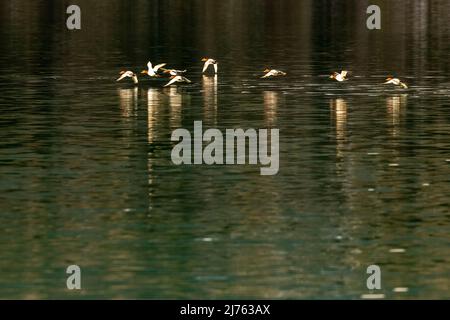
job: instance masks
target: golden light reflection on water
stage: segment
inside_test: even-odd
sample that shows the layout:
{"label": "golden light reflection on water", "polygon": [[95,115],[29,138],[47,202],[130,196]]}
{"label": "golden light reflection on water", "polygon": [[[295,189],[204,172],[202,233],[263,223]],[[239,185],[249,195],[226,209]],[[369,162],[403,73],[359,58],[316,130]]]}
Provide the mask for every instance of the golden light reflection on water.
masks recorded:
{"label": "golden light reflection on water", "polygon": [[217,117],[218,99],[217,92],[218,78],[217,74],[212,77],[203,75],[202,80],[202,88],[204,104],[204,121],[208,124],[213,126],[217,124]]}
{"label": "golden light reflection on water", "polygon": [[[159,107],[161,103],[161,93],[159,89],[153,88],[149,88],[147,91],[147,139],[149,146],[157,139],[157,133],[156,126],[158,122],[159,111]],[[153,165],[154,157],[152,152],[148,152],[147,164],[148,182],[149,187],[148,194],[149,199],[151,199],[153,194],[152,183],[153,185]],[[148,205],[149,212],[152,208],[151,205],[153,201],[149,201],[149,207]]]}
{"label": "golden light reflection on water", "polygon": [[147,114],[148,122],[147,120],[148,128],[148,142],[149,144],[153,142],[154,140],[155,131],[155,127],[157,120],[158,112],[158,108],[161,102],[160,91],[157,89],[153,88],[149,88],[147,92]]}
{"label": "golden light reflection on water", "polygon": [[135,88],[119,88],[118,90],[119,98],[119,102],[122,114],[125,117],[137,116],[138,100],[138,87],[133,87]]}
{"label": "golden light reflection on water", "polygon": [[386,99],[386,106],[389,124],[391,125],[390,132],[393,137],[398,136],[400,132],[400,128],[401,114],[403,110],[407,103],[407,94],[402,94],[404,95],[399,95],[391,96]]}
{"label": "golden light reflection on water", "polygon": [[174,129],[182,127],[181,126],[182,117],[183,95],[179,92],[179,88],[175,86],[165,89],[165,90],[168,95],[169,99],[170,115],[170,127]]}
{"label": "golden light reflection on water", "polygon": [[264,113],[267,127],[270,127],[276,122],[279,102],[279,93],[274,91],[264,91],[263,95],[264,101]]}
{"label": "golden light reflection on water", "polygon": [[330,109],[335,122],[336,138],[336,155],[339,159],[343,157],[345,148],[347,143],[347,104],[345,100],[341,98],[337,98],[339,99],[334,99],[330,101]]}

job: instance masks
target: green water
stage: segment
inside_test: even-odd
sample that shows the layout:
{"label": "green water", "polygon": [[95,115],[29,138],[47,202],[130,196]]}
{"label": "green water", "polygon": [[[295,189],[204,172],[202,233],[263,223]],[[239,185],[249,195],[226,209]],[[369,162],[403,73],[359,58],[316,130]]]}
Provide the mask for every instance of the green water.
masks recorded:
{"label": "green water", "polygon": [[[65,27],[65,2],[17,1],[0,2],[0,226],[0,298],[192,298],[357,299],[370,292],[366,287],[366,268],[375,263],[382,269],[382,290],[376,291],[391,299],[450,298],[450,198],[450,86],[449,67],[450,3],[446,1],[374,1],[383,9],[382,31],[367,31],[364,1],[92,1],[78,0],[82,13],[82,31],[68,31]],[[171,161],[171,132],[177,128],[191,129],[201,119],[205,128],[278,128],[280,132],[280,170],[276,176],[260,176],[259,166],[175,166]],[[164,81],[132,85],[114,82],[120,70],[141,71],[149,59],[179,69],[187,67],[190,86],[162,88]],[[82,291],[66,290],[66,268],[73,263],[82,269]],[[215,57],[220,63],[218,79],[201,76],[202,56]],[[389,73],[401,77],[411,87],[407,92],[380,84]],[[259,78],[266,66],[288,71],[287,77],[262,82]],[[352,70],[351,81],[341,84],[329,80],[329,73],[342,69]],[[408,287],[407,293],[392,292],[396,287]]]}

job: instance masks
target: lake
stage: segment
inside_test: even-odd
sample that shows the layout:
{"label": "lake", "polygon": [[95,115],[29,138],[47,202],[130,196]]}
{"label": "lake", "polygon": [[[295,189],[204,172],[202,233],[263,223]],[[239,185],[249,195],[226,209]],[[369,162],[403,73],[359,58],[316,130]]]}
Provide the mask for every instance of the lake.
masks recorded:
{"label": "lake", "polygon": [[[0,178],[0,298],[35,299],[115,298],[182,299],[358,299],[369,293],[383,294],[386,299],[450,299],[450,46],[450,2],[446,0],[422,1],[372,1],[382,9],[382,30],[366,29],[368,2],[353,0],[209,1],[77,0],[82,12],[81,30],[68,31],[66,25],[68,1],[1,1],[0,6]],[[173,165],[171,133],[179,127],[193,131],[194,121],[202,121],[205,129],[279,128],[279,174],[264,177],[256,165]],[[148,60],[185,70],[191,84],[165,87],[163,79],[149,81],[140,75]],[[82,269],[82,291],[66,289],[66,267],[75,264]],[[367,266],[379,265],[382,272],[382,290],[367,290]],[[202,57],[216,58],[219,63],[218,76],[202,75]],[[121,70],[139,72],[140,85],[116,81]],[[388,75],[398,76],[408,84],[408,90],[382,84]],[[287,71],[287,77],[260,79],[266,67]],[[349,81],[339,83],[328,78],[333,71],[350,70]]]}

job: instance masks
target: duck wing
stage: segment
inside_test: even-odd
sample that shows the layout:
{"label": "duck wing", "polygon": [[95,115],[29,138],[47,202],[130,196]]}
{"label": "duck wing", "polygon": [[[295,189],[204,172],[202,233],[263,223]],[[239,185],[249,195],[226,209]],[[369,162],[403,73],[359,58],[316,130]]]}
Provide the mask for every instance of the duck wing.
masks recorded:
{"label": "duck wing", "polygon": [[166,63],[161,63],[163,64],[159,64],[157,65],[153,68],[154,72],[157,72],[158,70],[166,65]]}
{"label": "duck wing", "polygon": [[266,78],[270,77],[274,75],[274,71],[272,70],[270,70],[270,71],[266,73],[266,74],[261,77],[262,78]]}
{"label": "duck wing", "polygon": [[174,83],[179,81],[179,78],[177,77],[175,77],[172,79],[165,85],[163,86],[166,87],[172,85]]}
{"label": "duck wing", "polygon": [[192,81],[185,77],[181,77],[181,80],[188,83],[191,83]]}
{"label": "duck wing", "polygon": [[205,62],[203,68],[202,73],[204,73],[207,69],[211,63],[211,61],[209,60]]}
{"label": "duck wing", "polygon": [[130,73],[129,72],[125,72],[115,81],[120,81],[125,78],[130,76]]}

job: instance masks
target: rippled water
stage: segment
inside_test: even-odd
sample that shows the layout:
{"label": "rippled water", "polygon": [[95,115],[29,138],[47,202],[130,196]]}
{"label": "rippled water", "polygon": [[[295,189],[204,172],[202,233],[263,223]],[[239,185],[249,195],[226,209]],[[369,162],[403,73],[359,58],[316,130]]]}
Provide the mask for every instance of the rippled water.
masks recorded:
{"label": "rippled water", "polygon": [[[386,298],[449,298],[450,195],[450,102],[448,1],[395,1],[379,1],[383,11],[383,30],[369,32],[365,27],[364,1],[223,1],[215,3],[204,1],[116,1],[79,2],[83,13],[82,31],[70,32],[65,29],[65,6],[41,1],[1,1],[0,10],[2,51],[0,55],[0,253],[0,298],[358,298],[368,293],[366,268],[374,263],[382,268],[382,291]],[[280,170],[277,176],[259,176],[259,166],[174,166],[170,160],[172,130],[182,127],[191,130],[196,120],[202,120],[204,128],[280,128]],[[139,86],[115,82],[120,69],[143,70],[148,59],[186,69],[193,84],[162,89],[163,81],[142,81]],[[67,291],[65,267],[75,263],[82,268],[82,292]],[[214,56],[220,63],[218,78],[201,75],[202,56]],[[410,84],[408,91],[381,85],[388,74],[395,74]],[[259,79],[266,66],[288,71],[287,77],[264,81]],[[351,80],[342,84],[331,81],[327,75],[342,68],[352,70]],[[398,288],[407,287],[408,292],[393,292]]]}

